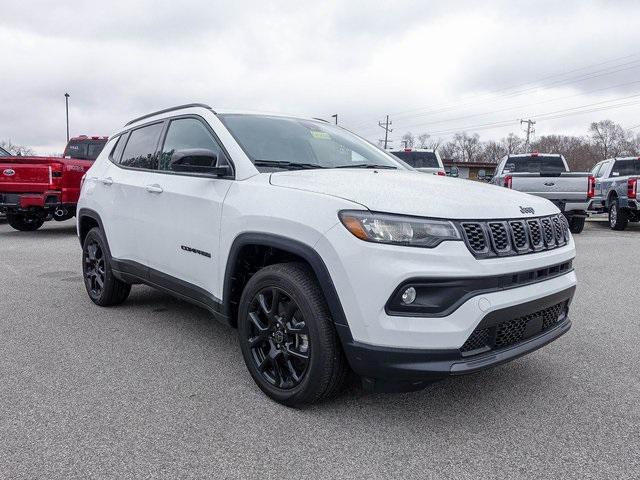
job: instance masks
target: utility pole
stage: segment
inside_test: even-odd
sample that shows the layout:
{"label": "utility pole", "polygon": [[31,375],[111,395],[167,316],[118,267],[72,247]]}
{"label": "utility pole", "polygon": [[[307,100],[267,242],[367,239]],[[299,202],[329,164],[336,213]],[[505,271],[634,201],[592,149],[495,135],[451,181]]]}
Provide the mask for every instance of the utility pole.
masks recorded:
{"label": "utility pole", "polygon": [[66,112],[66,130],[67,144],[69,141],[69,115],[68,100],[70,96],[70,94],[66,93],[63,95],[65,96]]}
{"label": "utility pole", "polygon": [[337,126],[338,122],[338,114],[331,115],[332,118],[335,118],[335,123]]}
{"label": "utility pole", "polygon": [[530,143],[530,138],[533,133],[535,133],[535,131],[532,126],[536,124],[536,122],[530,119],[525,120],[521,119],[520,122],[521,126],[523,123],[527,124],[526,131],[526,146],[529,147]]}
{"label": "utility pole", "polygon": [[388,134],[394,130],[390,128],[389,128],[392,123],[389,119],[389,115],[386,115],[386,119],[384,123],[381,121],[378,122],[379,126],[385,130],[384,147],[386,150],[389,142],[388,138]]}

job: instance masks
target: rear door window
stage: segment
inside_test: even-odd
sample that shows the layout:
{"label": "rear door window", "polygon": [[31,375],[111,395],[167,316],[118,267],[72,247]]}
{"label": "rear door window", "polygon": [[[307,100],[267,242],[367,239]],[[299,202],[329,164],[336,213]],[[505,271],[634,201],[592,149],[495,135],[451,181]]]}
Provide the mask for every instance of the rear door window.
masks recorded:
{"label": "rear door window", "polygon": [[127,167],[153,170],[157,169],[158,163],[157,148],[160,135],[163,127],[163,123],[157,123],[133,130],[130,134],[120,161],[120,165]]}

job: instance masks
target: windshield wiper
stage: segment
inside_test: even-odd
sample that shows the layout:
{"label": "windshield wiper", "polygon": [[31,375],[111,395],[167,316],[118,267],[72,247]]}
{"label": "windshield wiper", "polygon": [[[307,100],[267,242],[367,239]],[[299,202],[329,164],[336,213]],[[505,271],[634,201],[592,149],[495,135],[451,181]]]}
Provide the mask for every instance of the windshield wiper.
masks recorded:
{"label": "windshield wiper", "polygon": [[357,168],[378,169],[397,169],[397,167],[389,165],[367,164],[355,164],[351,165],[342,165],[334,167],[335,168]]}
{"label": "windshield wiper", "polygon": [[256,160],[253,162],[255,166],[263,167],[267,167],[280,168],[289,170],[308,169],[318,169],[327,168],[320,165],[311,163],[302,163],[285,161],[265,160]]}

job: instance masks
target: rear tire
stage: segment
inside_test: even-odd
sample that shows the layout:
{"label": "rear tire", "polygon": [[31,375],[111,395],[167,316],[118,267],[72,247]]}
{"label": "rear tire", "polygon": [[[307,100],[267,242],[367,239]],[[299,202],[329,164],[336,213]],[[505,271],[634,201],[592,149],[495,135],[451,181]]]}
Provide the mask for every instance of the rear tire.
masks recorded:
{"label": "rear tire", "polygon": [[572,217],[569,221],[569,228],[572,234],[578,234],[582,232],[584,228],[586,219],[583,217]]}
{"label": "rear tire", "polygon": [[40,216],[36,214],[7,214],[7,221],[11,227],[19,231],[34,231],[38,229],[43,225],[45,220]]}
{"label": "rear tire", "polygon": [[343,389],[349,372],[349,368],[338,338],[326,301],[313,273],[305,265],[297,263],[285,263],[265,267],[252,276],[245,287],[240,300],[238,319],[238,331],[241,350],[249,372],[260,389],[273,400],[288,406],[313,403],[334,396]]}
{"label": "rear tire", "polygon": [[84,283],[88,294],[91,300],[96,304],[100,306],[113,306],[123,303],[127,298],[131,289],[131,285],[116,279],[111,268],[111,258],[106,239],[99,228],[95,227],[88,232],[83,244],[82,264]]}
{"label": "rear tire", "polygon": [[628,212],[624,209],[619,208],[618,199],[613,199],[609,208],[609,225],[611,229],[619,231],[625,230],[628,224],[629,218]]}

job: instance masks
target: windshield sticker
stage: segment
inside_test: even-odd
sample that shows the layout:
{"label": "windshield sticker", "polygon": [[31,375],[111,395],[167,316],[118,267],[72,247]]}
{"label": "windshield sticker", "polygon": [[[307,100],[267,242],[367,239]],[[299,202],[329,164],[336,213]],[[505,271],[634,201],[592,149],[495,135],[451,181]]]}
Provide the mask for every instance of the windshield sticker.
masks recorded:
{"label": "windshield sticker", "polygon": [[311,130],[310,132],[313,137],[317,139],[330,140],[331,138],[329,134],[325,132]]}

